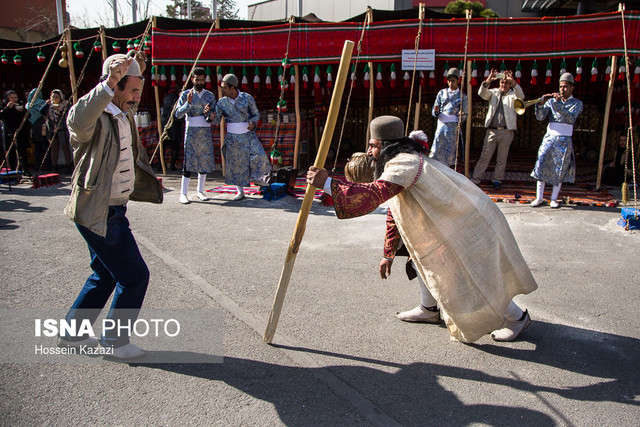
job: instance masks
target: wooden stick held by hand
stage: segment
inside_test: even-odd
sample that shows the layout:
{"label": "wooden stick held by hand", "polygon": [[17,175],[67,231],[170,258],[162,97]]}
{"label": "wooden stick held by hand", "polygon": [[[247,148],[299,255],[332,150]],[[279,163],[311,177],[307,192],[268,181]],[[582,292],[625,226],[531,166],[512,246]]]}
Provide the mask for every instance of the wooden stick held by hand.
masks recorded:
{"label": "wooden stick held by hand", "polygon": [[[271,312],[263,338],[266,343],[271,343],[275,334],[284,299],[295,261],[296,256],[306,229],[306,223],[316,189],[317,188],[308,184],[295,227],[294,233],[290,242],[287,254],[274,300]],[[334,131],[345,85],[354,45],[353,41],[345,40],[334,90],[329,109],[326,124],[314,165],[318,168],[323,168]]]}

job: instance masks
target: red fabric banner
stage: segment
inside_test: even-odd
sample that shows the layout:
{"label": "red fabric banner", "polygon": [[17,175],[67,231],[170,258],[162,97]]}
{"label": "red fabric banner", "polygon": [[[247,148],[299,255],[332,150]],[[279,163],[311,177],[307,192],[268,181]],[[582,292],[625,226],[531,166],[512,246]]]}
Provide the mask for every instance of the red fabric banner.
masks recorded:
{"label": "red fabric banner", "polygon": [[[579,16],[546,18],[489,19],[477,18],[471,20],[469,32],[468,55],[469,60],[530,59],[573,57],[599,57],[623,54],[622,20],[619,12]],[[268,27],[213,30],[198,63],[205,65],[279,65],[289,44],[289,57],[292,63],[308,64],[338,63],[345,39],[359,42],[363,23],[304,23],[292,25],[290,33],[289,24]],[[400,60],[402,49],[414,49],[419,23],[417,19],[373,23],[365,30],[360,59],[364,61],[387,62]],[[208,30],[163,30],[155,27],[152,33],[153,45],[152,64],[192,64],[197,56]],[[464,55],[466,19],[436,20],[424,20],[419,48],[436,50],[437,59],[461,59]],[[628,10],[624,13],[629,55],[640,55],[640,12]]]}

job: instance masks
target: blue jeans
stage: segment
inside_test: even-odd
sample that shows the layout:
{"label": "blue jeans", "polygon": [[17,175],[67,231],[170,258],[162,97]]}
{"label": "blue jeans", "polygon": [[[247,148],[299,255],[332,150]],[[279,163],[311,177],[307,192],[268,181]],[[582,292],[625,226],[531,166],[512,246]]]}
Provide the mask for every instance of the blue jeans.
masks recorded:
{"label": "blue jeans", "polygon": [[[126,216],[126,206],[109,206],[106,237],[101,237],[83,226],[77,225],[78,230],[88,244],[93,272],[88,278],[66,317],[67,322],[75,318],[78,325],[86,318],[93,324],[106,304],[111,294],[115,292],[107,318],[121,325],[132,324],[136,321],[144,299],[149,279],[149,271],[132,234]],[[101,345],[119,347],[129,343],[129,335],[122,330],[119,337],[117,328],[106,330],[100,338]]]}

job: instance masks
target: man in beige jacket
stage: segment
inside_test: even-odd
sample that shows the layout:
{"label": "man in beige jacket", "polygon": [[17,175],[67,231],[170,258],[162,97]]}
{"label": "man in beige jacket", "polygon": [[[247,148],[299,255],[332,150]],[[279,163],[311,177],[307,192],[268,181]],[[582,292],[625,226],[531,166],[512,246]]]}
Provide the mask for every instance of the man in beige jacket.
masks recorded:
{"label": "man in beige jacket", "polygon": [[[514,106],[514,102],[516,98],[524,99],[524,93],[513,77],[511,71],[498,74],[496,70],[492,69],[490,75],[481,85],[478,92],[479,96],[490,103],[485,121],[486,132],[481,155],[476,165],[472,177],[474,183],[479,184],[492,157],[497,147],[496,163],[492,178],[493,187],[498,191],[501,187],[501,181],[503,180],[510,146],[517,126],[517,118]],[[500,78],[498,89],[488,89],[492,82]]]}
{"label": "man in beige jacket", "polygon": [[[104,61],[101,82],[70,109],[67,122],[74,154],[75,169],[72,178],[72,192],[64,214],[75,222],[89,249],[93,273],[86,281],[66,317],[68,324],[83,325],[88,320],[93,324],[110,297],[114,293],[112,304],[106,319],[118,325],[134,324],[144,299],[149,279],[149,271],[132,234],[126,216],[126,205],[129,200],[161,203],[163,199],[162,188],[151,168],[145,151],[141,144],[131,111],[140,100],[143,80],[139,65],[133,58],[123,55],[112,55]],[[127,359],[144,355],[144,350],[129,341],[127,334],[120,335],[118,328],[102,332],[99,342],[103,354],[119,359]],[[88,336],[59,336],[58,345],[65,347],[97,347],[98,339]]]}

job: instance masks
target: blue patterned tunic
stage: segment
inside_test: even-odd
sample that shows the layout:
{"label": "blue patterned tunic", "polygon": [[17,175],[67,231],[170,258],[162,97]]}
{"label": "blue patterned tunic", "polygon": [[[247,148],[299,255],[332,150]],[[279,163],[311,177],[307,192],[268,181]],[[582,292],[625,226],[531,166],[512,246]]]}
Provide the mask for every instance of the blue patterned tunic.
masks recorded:
{"label": "blue patterned tunic", "polygon": [[[564,182],[575,183],[575,158],[571,136],[554,135],[548,128],[540,146],[536,163],[531,175],[534,179],[554,185],[558,185]],[[535,112],[537,120],[542,121],[549,115],[549,123],[561,123],[573,125],[583,109],[583,103],[572,96],[565,101],[557,101],[551,98],[541,107],[536,103]]]}
{"label": "blue patterned tunic", "polygon": [[213,137],[210,123],[202,122],[203,126],[196,126],[188,124],[190,118],[204,118],[203,108],[209,103],[212,112],[216,104],[216,99],[213,93],[205,89],[199,93],[194,94],[191,104],[187,103],[187,97],[190,90],[186,90],[181,93],[175,112],[175,116],[179,119],[186,115],[187,119],[185,123],[184,154],[184,165],[183,170],[190,172],[207,173],[215,170],[215,165]]}
{"label": "blue patterned tunic", "polygon": [[[438,119],[435,135],[429,156],[430,157],[448,166],[453,166],[456,160],[456,136],[457,122],[449,122],[445,123]],[[463,94],[461,99],[461,94],[459,89],[453,92],[446,88],[438,92],[432,111],[432,115],[437,118],[442,113],[450,115],[458,115],[462,108],[462,121],[465,121],[467,116],[467,96]],[[462,158],[463,146],[462,132],[460,132],[460,143],[458,157]],[[437,105],[440,110],[439,114],[434,110]]]}
{"label": "blue patterned tunic", "polygon": [[[262,145],[253,130],[243,133],[236,133],[226,132],[222,151],[225,161],[225,183],[231,185],[249,186],[250,182],[261,178],[271,172],[271,165]],[[253,122],[256,126],[260,119],[259,112],[254,99],[251,95],[239,91],[237,97],[234,101],[227,97],[222,97],[215,107],[214,123],[219,123],[223,116],[227,124]]]}

